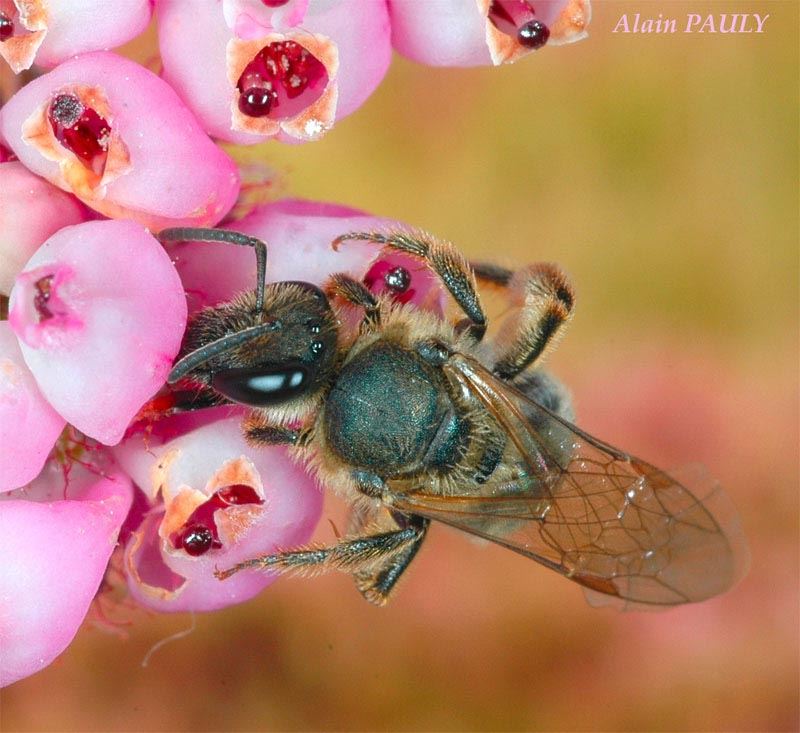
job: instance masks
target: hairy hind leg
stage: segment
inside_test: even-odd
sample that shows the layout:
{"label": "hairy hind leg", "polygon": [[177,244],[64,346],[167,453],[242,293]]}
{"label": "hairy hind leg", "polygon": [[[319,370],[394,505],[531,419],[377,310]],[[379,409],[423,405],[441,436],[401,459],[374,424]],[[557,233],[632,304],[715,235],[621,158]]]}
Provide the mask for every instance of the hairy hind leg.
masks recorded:
{"label": "hairy hind leg", "polygon": [[473,266],[478,280],[503,289],[513,308],[495,343],[495,361],[491,370],[500,378],[511,380],[541,358],[563,332],[563,327],[571,317],[574,304],[574,291],[564,274],[553,264],[539,263],[514,271],[497,265],[480,263]]}
{"label": "hairy hind leg", "polygon": [[331,547],[307,547],[258,557],[239,563],[228,569],[215,571],[215,577],[223,580],[244,569],[273,570],[279,572],[299,571],[314,574],[334,569],[354,574],[374,573],[380,578],[381,570],[390,566],[391,562],[419,543],[424,536],[427,522],[423,526],[418,526],[418,522],[393,531],[361,537],[344,538]]}
{"label": "hairy hind leg", "polygon": [[406,547],[387,557],[384,561],[366,569],[353,573],[356,587],[365,599],[376,605],[386,605],[398,582],[418,552],[426,535],[430,520],[414,515],[408,516],[387,511],[381,507],[365,511],[353,510],[349,530],[353,534],[363,534],[378,527],[391,526],[402,528],[412,527],[418,530],[417,538]]}

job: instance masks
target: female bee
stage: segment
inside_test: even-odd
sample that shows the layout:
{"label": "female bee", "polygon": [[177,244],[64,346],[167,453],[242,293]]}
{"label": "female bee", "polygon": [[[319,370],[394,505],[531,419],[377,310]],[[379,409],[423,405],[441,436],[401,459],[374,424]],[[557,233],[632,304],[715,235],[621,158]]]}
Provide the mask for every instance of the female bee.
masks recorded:
{"label": "female bee", "polygon": [[[221,580],[243,569],[314,572],[335,568],[352,574],[361,593],[371,602],[383,605],[422,544],[432,519],[497,543],[535,560],[589,589],[629,605],[667,606],[706,599],[727,590],[741,575],[745,546],[735,519],[719,513],[720,489],[698,498],[664,471],[593,438],[571,424],[571,407],[561,386],[536,366],[573,314],[573,290],[557,267],[540,263],[515,272],[489,264],[471,267],[453,245],[419,232],[394,231],[344,234],[334,244],[363,239],[418,259],[438,276],[464,315],[455,323],[370,291],[364,284],[344,274],[334,275],[323,290],[304,282],[265,283],[267,248],[262,241],[233,232],[182,228],[161,231],[161,241],[217,241],[254,247],[257,259],[257,287],[226,303],[199,311],[189,324],[183,353],[169,376],[169,383],[189,382],[213,400],[239,403],[252,408],[242,427],[251,443],[265,445],[286,444],[312,467],[321,480],[351,500],[353,512],[348,534],[331,547],[300,548],[252,559],[216,573]],[[477,290],[477,280],[502,289],[513,310],[493,343],[484,342],[487,322]],[[359,328],[344,327],[343,308],[356,307],[364,314]],[[400,290],[408,284],[403,272],[393,272],[387,284]]]}

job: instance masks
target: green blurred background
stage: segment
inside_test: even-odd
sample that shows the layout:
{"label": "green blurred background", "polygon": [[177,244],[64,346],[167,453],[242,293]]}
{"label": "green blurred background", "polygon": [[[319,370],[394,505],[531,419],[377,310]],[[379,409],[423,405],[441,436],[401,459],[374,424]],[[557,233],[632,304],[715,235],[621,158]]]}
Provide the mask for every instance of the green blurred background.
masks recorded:
{"label": "green blurred background", "polygon": [[[549,366],[573,389],[581,426],[666,468],[701,461],[723,482],[741,512],[753,555],[751,573],[733,592],[704,604],[660,614],[625,614],[589,608],[578,588],[522,558],[436,526],[394,601],[383,610],[365,604],[345,576],[281,580],[249,604],[197,618],[194,632],[155,651],[145,669],[141,663],[154,643],[190,625],[190,616],[151,616],[115,608],[110,615],[132,619],[122,639],[88,621],[69,650],[47,670],[2,692],[3,730],[798,730],[798,5],[795,1],[663,2],[595,2],[590,39],[571,47],[549,48],[509,68],[472,70],[427,68],[396,58],[385,82],[366,106],[317,144],[289,147],[269,144],[238,153],[241,161],[267,163],[277,171],[279,192],[344,203],[412,223],[453,240],[469,255],[515,263],[556,260],[571,274],[578,292],[577,317]],[[764,35],[615,35],[610,32],[623,12],[684,17],[686,13],[753,12],[770,15]],[[130,49],[140,59],[152,53],[151,38]],[[333,532],[323,519],[317,538],[330,542]],[[331,499],[327,515],[339,518],[343,509]]]}

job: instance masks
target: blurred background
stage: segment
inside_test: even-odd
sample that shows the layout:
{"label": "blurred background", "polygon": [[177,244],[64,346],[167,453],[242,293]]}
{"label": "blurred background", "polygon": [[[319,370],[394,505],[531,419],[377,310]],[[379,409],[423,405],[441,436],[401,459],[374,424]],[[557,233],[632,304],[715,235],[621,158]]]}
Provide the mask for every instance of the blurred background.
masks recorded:
{"label": "blurred background", "polygon": [[[739,508],[753,555],[751,572],[731,593],[703,604],[653,615],[589,608],[577,586],[499,547],[481,546],[444,527],[435,527],[397,595],[384,610],[368,606],[343,574],[314,579],[281,579],[253,602],[197,618],[111,611],[131,625],[87,623],[67,652],[46,670],[2,692],[2,728],[7,731],[404,730],[798,730],[798,4],[792,0],[738,2],[616,2],[595,0],[590,39],[570,47],[548,48],[509,68],[468,70],[425,68],[397,58],[375,97],[319,143],[289,147],[270,144],[237,152],[240,161],[266,163],[276,172],[275,192],[343,203],[418,225],[456,242],[468,255],[511,263],[556,260],[571,275],[579,296],[573,326],[548,365],[572,390],[582,428],[666,468],[700,462],[719,478]],[[615,35],[610,32],[624,12],[684,18],[686,13],[769,13],[764,35]],[[140,60],[153,54],[153,34],[128,48]],[[141,665],[153,644],[195,624],[193,632],[158,649]],[[323,517],[317,536],[330,543],[334,533]],[[332,499],[326,516],[339,518],[343,509]]]}

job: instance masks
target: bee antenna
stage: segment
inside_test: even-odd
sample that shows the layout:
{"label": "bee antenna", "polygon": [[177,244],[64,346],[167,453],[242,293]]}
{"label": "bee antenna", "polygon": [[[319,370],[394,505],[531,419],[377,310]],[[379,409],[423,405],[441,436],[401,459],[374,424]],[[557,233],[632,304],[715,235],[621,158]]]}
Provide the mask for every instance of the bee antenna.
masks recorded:
{"label": "bee antenna", "polygon": [[191,352],[176,362],[167,378],[167,383],[173,384],[207,361],[214,357],[234,349],[243,344],[258,338],[266,333],[281,329],[281,323],[277,321],[271,321],[243,329],[235,333],[228,334]]}
{"label": "bee antenna", "polygon": [[220,229],[184,227],[162,229],[157,236],[162,243],[170,242],[191,241],[219,242],[252,247],[255,251],[257,263],[256,310],[259,314],[263,310],[265,285],[267,253],[267,246],[262,240],[233,231]]}

